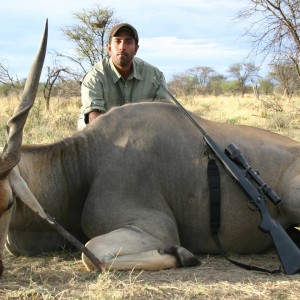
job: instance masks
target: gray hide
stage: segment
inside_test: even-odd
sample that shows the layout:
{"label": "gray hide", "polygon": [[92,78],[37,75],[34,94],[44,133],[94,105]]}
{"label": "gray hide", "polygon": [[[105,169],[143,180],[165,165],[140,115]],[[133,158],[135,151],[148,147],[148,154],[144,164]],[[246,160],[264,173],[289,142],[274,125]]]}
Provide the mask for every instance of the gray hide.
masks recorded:
{"label": "gray hide", "polygon": [[[159,103],[140,103],[117,108],[99,118],[94,125],[72,137],[50,145],[22,147],[22,157],[19,165],[20,173],[33,193],[48,213],[56,218],[67,229],[79,237],[85,236],[89,239],[122,228],[133,228],[147,233],[159,241],[162,248],[180,244],[194,253],[217,253],[216,248],[210,236],[209,221],[209,204],[208,187],[206,171],[207,163],[202,137],[185,116],[174,105]],[[235,143],[245,155],[252,166],[259,169],[261,177],[276,190],[283,200],[279,206],[269,205],[270,213],[286,228],[300,223],[298,193],[299,181],[299,143],[292,140],[264,130],[243,126],[215,123],[197,117],[198,121],[211,136],[224,147],[230,143]],[[226,172],[220,167],[222,193],[220,238],[226,251],[233,251],[241,253],[255,253],[266,249],[272,244],[267,235],[260,232],[257,226],[260,221],[259,213],[247,209],[248,200]],[[43,221],[26,208],[19,201],[12,217],[9,234],[10,248],[15,252],[25,253],[30,255],[56,249],[61,238]]]}

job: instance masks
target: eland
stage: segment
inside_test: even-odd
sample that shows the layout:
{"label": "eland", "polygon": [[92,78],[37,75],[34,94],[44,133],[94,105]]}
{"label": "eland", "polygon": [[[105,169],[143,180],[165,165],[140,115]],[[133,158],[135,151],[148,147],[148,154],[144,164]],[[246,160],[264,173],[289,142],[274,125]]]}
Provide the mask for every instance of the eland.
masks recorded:
{"label": "eland", "polygon": [[[73,235],[86,244],[87,248],[99,259],[102,269],[130,270],[134,269],[157,270],[181,266],[192,266],[200,263],[195,255],[199,253],[216,254],[218,250],[210,234],[209,217],[209,195],[207,175],[207,159],[202,138],[198,131],[181,113],[175,105],[168,103],[147,103],[131,104],[116,108],[98,118],[91,126],[71,136],[50,144],[32,145],[22,145],[23,128],[29,111],[35,98],[46,50],[47,24],[44,37],[26,84],[20,104],[8,123],[9,135],[0,160],[0,274],[3,270],[2,259],[4,246],[13,254],[33,256],[41,252],[55,251],[66,246],[66,239],[40,217],[45,211]],[[217,123],[193,116],[222,147],[234,142],[241,149],[251,165],[259,167],[260,174],[284,200],[278,205],[268,204],[269,211],[285,229],[300,225],[300,144],[294,140],[258,128]],[[258,229],[260,218],[259,214],[248,209],[248,199],[228,174],[221,166],[221,226],[220,237],[225,251],[240,253],[259,253],[271,247],[272,240]],[[96,268],[84,253],[81,260],[90,271]],[[30,210],[26,203],[31,203],[37,212]]]}

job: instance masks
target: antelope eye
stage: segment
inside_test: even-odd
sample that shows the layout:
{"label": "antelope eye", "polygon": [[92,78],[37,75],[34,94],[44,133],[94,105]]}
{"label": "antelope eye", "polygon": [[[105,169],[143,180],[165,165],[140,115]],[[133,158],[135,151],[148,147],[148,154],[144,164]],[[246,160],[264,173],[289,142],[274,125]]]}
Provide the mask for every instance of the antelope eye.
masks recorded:
{"label": "antelope eye", "polygon": [[7,210],[11,209],[14,203],[14,201],[10,201],[8,205]]}

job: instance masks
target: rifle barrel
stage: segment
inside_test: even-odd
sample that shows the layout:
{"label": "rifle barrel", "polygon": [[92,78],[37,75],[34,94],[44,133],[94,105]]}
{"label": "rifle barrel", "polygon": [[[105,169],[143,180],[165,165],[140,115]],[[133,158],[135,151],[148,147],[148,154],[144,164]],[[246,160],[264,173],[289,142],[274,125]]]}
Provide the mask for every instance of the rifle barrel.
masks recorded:
{"label": "rifle barrel", "polygon": [[191,114],[186,111],[186,110],[180,103],[170,92],[164,85],[162,81],[158,78],[155,76],[154,78],[164,90],[172,99],[175,103],[180,109],[190,120],[203,135],[206,135],[207,133],[205,131],[193,117]]}

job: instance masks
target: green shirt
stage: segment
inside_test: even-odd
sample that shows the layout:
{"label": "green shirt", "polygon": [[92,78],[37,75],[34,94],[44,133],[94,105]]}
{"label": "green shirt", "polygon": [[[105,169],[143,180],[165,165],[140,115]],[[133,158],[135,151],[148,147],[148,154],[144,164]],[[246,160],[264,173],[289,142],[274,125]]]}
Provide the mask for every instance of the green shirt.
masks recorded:
{"label": "green shirt", "polygon": [[85,117],[92,111],[101,111],[105,112],[115,106],[120,106],[130,102],[152,101],[157,100],[170,101],[169,97],[154,79],[155,75],[157,77],[166,84],[163,73],[157,68],[140,59],[135,57],[133,61],[133,71],[127,80],[125,81],[116,69],[110,58],[106,58],[102,61],[96,64],[92,69],[84,78],[81,87],[82,105],[82,113]]}

